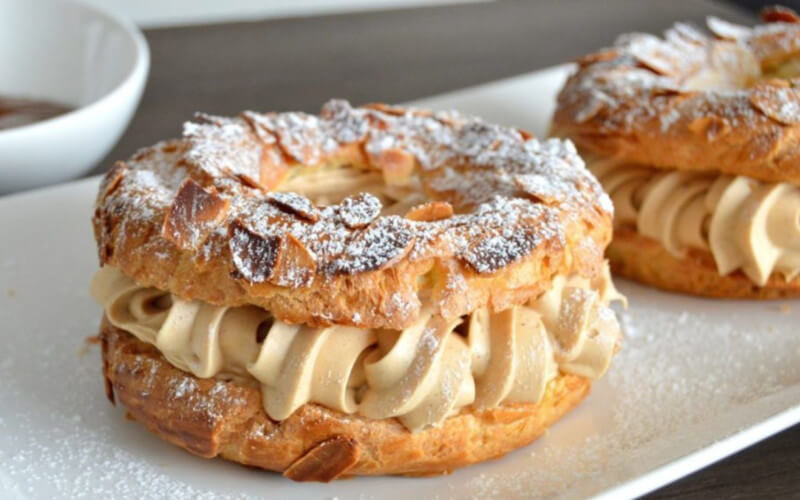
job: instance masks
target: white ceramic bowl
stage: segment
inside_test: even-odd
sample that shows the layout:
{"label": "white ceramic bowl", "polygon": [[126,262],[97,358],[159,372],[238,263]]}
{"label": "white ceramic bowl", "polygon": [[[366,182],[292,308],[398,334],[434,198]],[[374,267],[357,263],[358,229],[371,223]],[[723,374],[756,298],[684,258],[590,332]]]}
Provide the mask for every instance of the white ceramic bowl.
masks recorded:
{"label": "white ceramic bowl", "polygon": [[133,24],[92,7],[66,0],[0,0],[0,96],[12,96],[38,98],[68,105],[77,109],[57,117],[21,127],[0,130],[0,194],[31,188],[70,179],[88,171],[114,146],[127,126],[140,99],[149,69],[149,51],[143,35]]}

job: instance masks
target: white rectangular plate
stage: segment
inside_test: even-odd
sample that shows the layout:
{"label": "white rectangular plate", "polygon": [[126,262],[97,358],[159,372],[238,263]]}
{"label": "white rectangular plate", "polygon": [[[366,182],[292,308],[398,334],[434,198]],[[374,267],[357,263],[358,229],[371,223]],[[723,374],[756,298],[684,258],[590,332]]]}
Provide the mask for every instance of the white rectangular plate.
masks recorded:
{"label": "white rectangular plate", "polygon": [[[90,300],[86,287],[98,263],[89,222],[98,180],[89,180],[0,200],[0,498],[105,498],[184,497],[361,498],[538,497],[579,498],[594,496],[617,498],[642,494],[708,464],[800,421],[800,332],[796,332],[800,303],[712,301],[664,293],[622,281],[619,286],[631,301],[630,309],[621,315],[627,338],[609,373],[596,385],[587,400],[534,444],[495,461],[459,470],[449,476],[419,479],[395,478],[361,478],[325,485],[292,483],[277,475],[195,457],[157,439],[135,423],[125,419],[123,409],[110,406],[104,395],[98,348],[85,343],[86,337],[96,332],[101,309]],[[544,135],[555,95],[569,69],[560,67],[418,102],[436,108],[456,108],[502,123],[516,125]]]}

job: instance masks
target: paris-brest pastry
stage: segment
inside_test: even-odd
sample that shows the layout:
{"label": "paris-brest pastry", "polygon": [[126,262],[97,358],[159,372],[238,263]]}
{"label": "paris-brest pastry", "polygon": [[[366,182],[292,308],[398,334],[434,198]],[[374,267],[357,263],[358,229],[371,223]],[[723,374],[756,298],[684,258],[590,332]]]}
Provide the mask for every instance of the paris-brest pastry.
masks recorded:
{"label": "paris-brest pastry", "polygon": [[92,281],[92,294],[105,310],[100,333],[107,395],[126,407],[130,416],[164,439],[204,458],[215,456],[282,473],[291,479],[325,481],[351,475],[440,473],[502,455],[533,440],[586,396],[592,382],[606,371],[620,343],[620,328],[608,302],[618,298],[602,256],[612,229],[612,204],[568,141],[536,139],[524,132],[452,113],[436,113],[377,105],[355,108],[343,101],[330,101],[319,114],[246,112],[234,118],[201,115],[184,126],[183,138],[159,143],[114,166],[100,185],[93,220],[101,268]]}
{"label": "paris-brest pastry", "polygon": [[770,298],[800,295],[800,104],[800,17],[786,8],[770,8],[762,13],[766,24],[749,28],[710,18],[707,33],[684,23],[675,25],[661,38],[645,34],[622,35],[613,47],[583,57],[560,94],[552,128],[554,135],[570,138],[611,197],[616,208],[614,239],[607,252],[614,272],[665,289],[717,297]]}

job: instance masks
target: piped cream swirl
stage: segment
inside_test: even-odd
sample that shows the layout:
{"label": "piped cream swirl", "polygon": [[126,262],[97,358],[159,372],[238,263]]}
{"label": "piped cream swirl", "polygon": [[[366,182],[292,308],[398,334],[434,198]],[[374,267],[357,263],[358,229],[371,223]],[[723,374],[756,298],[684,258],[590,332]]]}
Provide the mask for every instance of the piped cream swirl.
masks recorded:
{"label": "piped cream swirl", "polygon": [[800,273],[800,188],[787,183],[766,183],[746,177],[673,170],[661,170],[610,160],[589,162],[590,168],[610,195],[615,206],[615,225],[634,225],[639,233],[660,242],[671,255],[682,259],[689,248],[707,250],[712,254],[719,274],[726,275],[739,269],[756,284],[764,286],[773,272],[781,273],[788,281]]}
{"label": "piped cream swirl", "polygon": [[595,283],[576,277],[555,279],[553,287],[533,303],[493,313],[486,309],[477,310],[466,319],[466,334],[456,330],[462,319],[451,321],[425,311],[414,324],[402,331],[366,330],[343,326],[318,328],[286,324],[257,307],[226,307],[185,300],[156,289],[141,286],[108,265],[96,273],[91,285],[92,296],[104,307],[107,318],[114,325],[157,347],[171,364],[198,377],[246,377],[255,379],[261,386],[264,411],[275,420],[285,419],[305,403],[315,403],[346,413],[377,419],[396,417],[412,432],[439,423],[469,404],[481,410],[505,403],[538,403],[543,398],[548,383],[560,370],[594,379],[604,374],[619,343],[621,330],[607,303],[623,297],[616,292],[607,271]]}

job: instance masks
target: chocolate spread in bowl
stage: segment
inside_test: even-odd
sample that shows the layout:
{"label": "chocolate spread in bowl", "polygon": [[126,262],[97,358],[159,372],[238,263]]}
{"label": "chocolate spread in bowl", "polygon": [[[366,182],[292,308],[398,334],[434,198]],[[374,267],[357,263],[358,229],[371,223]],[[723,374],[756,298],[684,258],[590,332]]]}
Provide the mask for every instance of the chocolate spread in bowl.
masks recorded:
{"label": "chocolate spread in bowl", "polygon": [[4,97],[0,95],[0,130],[9,129],[26,125],[52,118],[71,111],[73,108],[47,101],[21,98]]}

